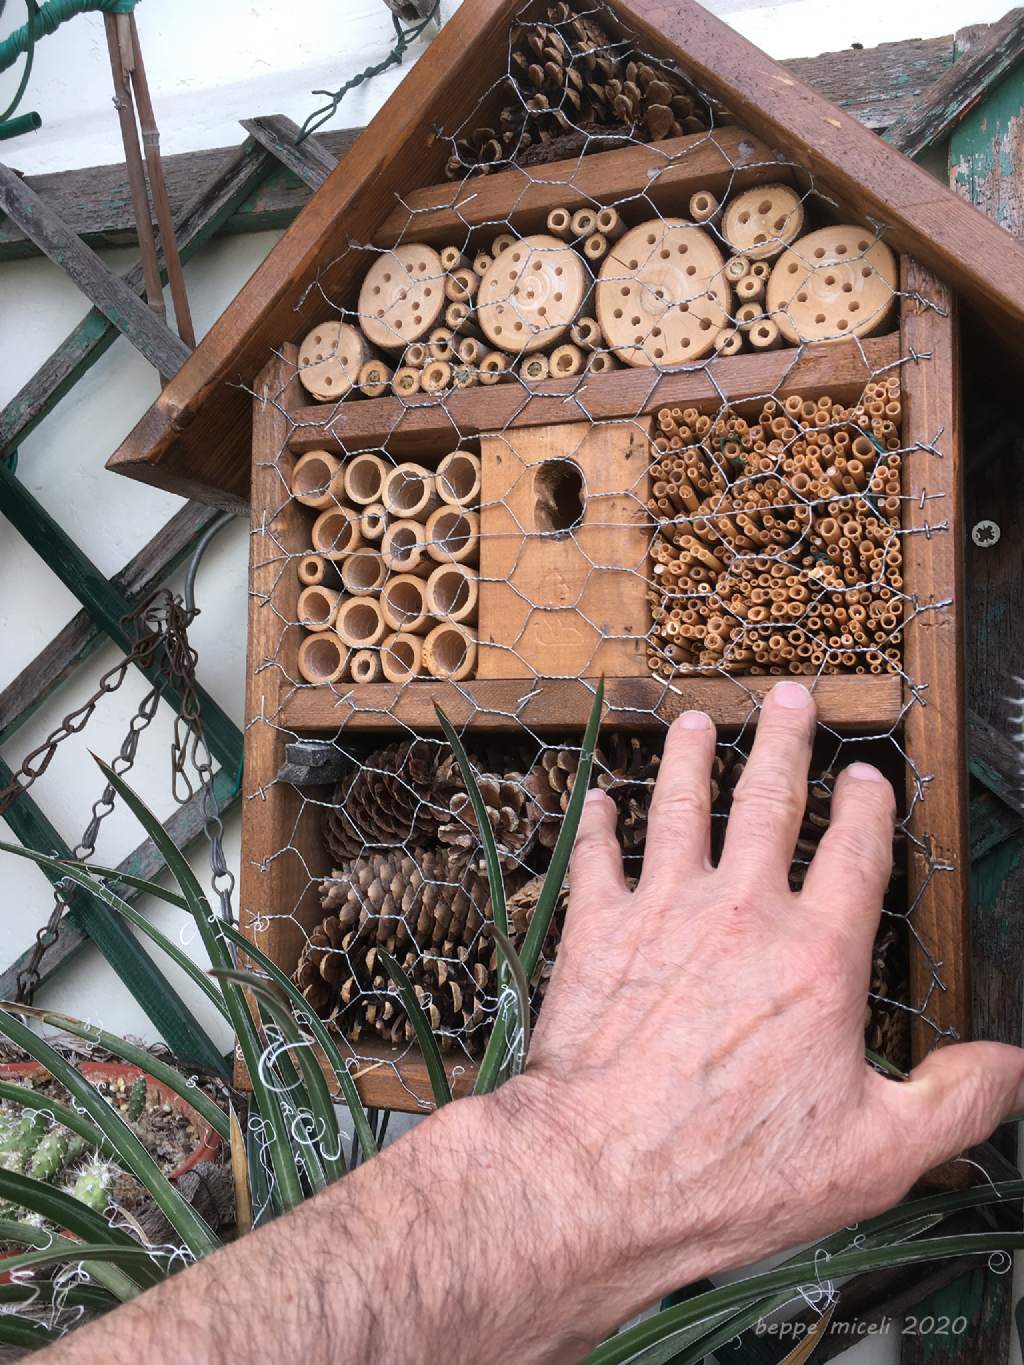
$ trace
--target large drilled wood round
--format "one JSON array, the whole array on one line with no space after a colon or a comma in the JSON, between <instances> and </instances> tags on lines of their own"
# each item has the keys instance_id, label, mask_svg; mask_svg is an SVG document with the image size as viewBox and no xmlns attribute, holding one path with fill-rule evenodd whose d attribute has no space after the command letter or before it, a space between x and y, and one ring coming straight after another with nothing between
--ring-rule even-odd
<instances>
[{"instance_id":1,"label":"large drilled wood round","mask_svg":"<svg viewBox=\"0 0 1024 1365\"><path fill-rule=\"evenodd\" d=\"M670 366L696 360L710 352L721 329L728 324L732 293L724 272L724 257L709 234L683 219L652 219L631 230L616 242L603 261L596 290L597 319L610 348L619 359L632 366Z\"/></svg>"},{"instance_id":2,"label":"large drilled wood round","mask_svg":"<svg viewBox=\"0 0 1024 1365\"><path fill-rule=\"evenodd\" d=\"M797 191L785 184L770 184L749 189L736 196L724 211L721 231L734 252L750 259L767 259L776 255L794 242L802 230L805 216L802 200Z\"/></svg>"},{"instance_id":3,"label":"large drilled wood round","mask_svg":"<svg viewBox=\"0 0 1024 1365\"><path fill-rule=\"evenodd\" d=\"M837 340L847 336L864 335L878 329L888 316L897 288L897 265L893 252L868 229L850 225L837 225L813 232L798 240L776 263L767 285L767 310L790 342Z\"/></svg>"},{"instance_id":4,"label":"large drilled wood round","mask_svg":"<svg viewBox=\"0 0 1024 1365\"><path fill-rule=\"evenodd\" d=\"M580 312L586 292L587 271L579 255L556 237L537 233L518 240L493 260L481 280L476 302L478 324L493 346L507 353L520 354L550 346L560 340Z\"/></svg>"},{"instance_id":5,"label":"large drilled wood round","mask_svg":"<svg viewBox=\"0 0 1024 1365\"><path fill-rule=\"evenodd\" d=\"M425 336L436 326L445 305L444 272L438 253L427 244L404 244L379 254L363 279L357 305L363 331L370 342L385 349L401 349Z\"/></svg>"},{"instance_id":6,"label":"large drilled wood round","mask_svg":"<svg viewBox=\"0 0 1024 1365\"><path fill-rule=\"evenodd\" d=\"M312 329L301 342L298 355L298 376L304 387L312 396L323 401L329 401L342 397L356 382L360 370L369 355L366 341L357 328L332 319Z\"/></svg>"}]
</instances>

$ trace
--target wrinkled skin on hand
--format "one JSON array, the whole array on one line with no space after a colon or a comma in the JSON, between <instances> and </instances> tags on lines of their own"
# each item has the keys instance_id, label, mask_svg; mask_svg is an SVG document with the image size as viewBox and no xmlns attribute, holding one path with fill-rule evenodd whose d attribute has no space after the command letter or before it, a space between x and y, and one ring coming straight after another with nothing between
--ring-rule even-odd
<instances>
[{"instance_id":1,"label":"wrinkled skin on hand","mask_svg":"<svg viewBox=\"0 0 1024 1365\"><path fill-rule=\"evenodd\" d=\"M592 1187L602 1209L577 1209L617 1268L621 1313L708 1270L736 1266L882 1211L897 1202L922 1173L988 1135L1021 1101L1024 1053L994 1044L964 1044L937 1049L903 1085L884 1078L864 1062L863 1025L872 946L890 873L895 802L891 785L874 767L854 763L837 780L830 824L799 894L790 892L787 876L804 808L815 716L811 694L797 683L782 683L765 701L753 751L736 791L720 865L710 862L710 775L716 732L704 713L688 713L671 726L652 804L642 877L632 894L624 883L613 801L596 790L589 794L571 868L571 896L565 931L525 1074L499 1092L508 1111L558 1134L578 1192Z\"/></svg>"}]
</instances>

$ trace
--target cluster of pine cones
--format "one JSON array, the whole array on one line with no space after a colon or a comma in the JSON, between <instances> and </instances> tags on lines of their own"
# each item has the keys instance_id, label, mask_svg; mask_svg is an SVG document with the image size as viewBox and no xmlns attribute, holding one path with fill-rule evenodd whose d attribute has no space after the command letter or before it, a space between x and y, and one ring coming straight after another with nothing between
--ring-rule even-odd
<instances>
[{"instance_id":1,"label":"cluster of pine cones","mask_svg":"<svg viewBox=\"0 0 1024 1365\"><path fill-rule=\"evenodd\" d=\"M412 1029L376 956L380 947L394 955L406 971L444 1050L460 1046L473 1056L482 1050L496 1006L498 951L489 930L490 900L476 821L457 763L446 743L426 739L390 744L367 756L336 789L324 816L324 835L335 871L320 887L324 919L308 936L295 976L309 1004L353 1041L374 1036L395 1044L411 1041ZM531 761L507 746L479 749L471 758L506 877L509 922L513 942L520 944L534 913L546 866L578 773L579 749L551 747ZM601 739L592 779L616 801L627 872L639 873L651 795L660 760L656 746L636 736L612 732ZM831 779L820 773L809 783L807 808L789 880L796 890L829 820ZM747 760L736 747L721 748L712 774L713 856L718 856L734 790ZM899 1065L906 1049L898 1036L905 1011L869 1010L867 1042ZM901 998L903 983L895 977L901 955L891 933L876 945L871 992L885 999ZM565 901L564 893L533 981L537 1005L543 997L560 931Z\"/></svg>"},{"instance_id":2,"label":"cluster of pine cones","mask_svg":"<svg viewBox=\"0 0 1024 1365\"><path fill-rule=\"evenodd\" d=\"M481 125L456 140L446 170L452 180L507 164L528 165L579 153L594 133L593 148L606 150L610 145L608 133L621 133L623 141L653 141L707 129L709 121L706 105L673 74L636 51L631 42L613 38L589 11L581 15L563 0L546 8L546 21L521 21L513 26L510 37L508 72L498 91L503 102L495 126Z\"/></svg>"}]
</instances>

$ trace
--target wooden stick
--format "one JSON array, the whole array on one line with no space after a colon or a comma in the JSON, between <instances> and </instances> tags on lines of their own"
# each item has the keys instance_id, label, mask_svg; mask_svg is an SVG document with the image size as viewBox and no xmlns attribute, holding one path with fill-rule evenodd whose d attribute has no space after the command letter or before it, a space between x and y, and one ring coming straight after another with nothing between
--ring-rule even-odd
<instances>
[{"instance_id":1,"label":"wooden stick","mask_svg":"<svg viewBox=\"0 0 1024 1365\"><path fill-rule=\"evenodd\" d=\"M347 674L351 651L332 630L320 633L307 635L298 647L297 666L300 675L308 682L315 685L328 684L342 680Z\"/></svg>"},{"instance_id":2,"label":"wooden stick","mask_svg":"<svg viewBox=\"0 0 1024 1365\"><path fill-rule=\"evenodd\" d=\"M422 659L427 672L433 677L457 681L467 678L472 674L476 660L476 641L469 631L457 624L445 623L435 627L426 637L423 644Z\"/></svg>"},{"instance_id":3,"label":"wooden stick","mask_svg":"<svg viewBox=\"0 0 1024 1365\"><path fill-rule=\"evenodd\" d=\"M600 262L607 253L609 246L607 238L602 233L592 233L583 241L583 253L586 259L592 264Z\"/></svg>"},{"instance_id":4,"label":"wooden stick","mask_svg":"<svg viewBox=\"0 0 1024 1365\"><path fill-rule=\"evenodd\" d=\"M506 353L495 349L486 353L482 358L478 366L480 383L486 385L494 384L499 382L510 374L512 369L512 358Z\"/></svg>"},{"instance_id":5,"label":"wooden stick","mask_svg":"<svg viewBox=\"0 0 1024 1365\"><path fill-rule=\"evenodd\" d=\"M604 338L600 326L595 318L587 316L581 316L570 326L570 336L572 343L583 350L592 351L604 344Z\"/></svg>"}]
</instances>

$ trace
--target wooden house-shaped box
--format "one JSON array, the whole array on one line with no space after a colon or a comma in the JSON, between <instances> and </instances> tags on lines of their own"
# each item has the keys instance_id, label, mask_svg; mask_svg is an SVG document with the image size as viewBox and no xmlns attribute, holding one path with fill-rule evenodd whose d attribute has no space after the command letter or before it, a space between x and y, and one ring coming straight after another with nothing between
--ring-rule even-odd
<instances>
[{"instance_id":1,"label":"wooden house-shaped box","mask_svg":"<svg viewBox=\"0 0 1024 1365\"><path fill-rule=\"evenodd\" d=\"M867 1040L901 1066L967 1028L967 976L960 596L959 298L1009 339L1024 315L1024 255L1010 237L690 1L626 0L585 13L559 0L466 0L438 38L110 462L119 472L231 507L248 502L252 531L241 923L300 983L350 1046L363 1098L379 1107L418 1108L430 1099L422 1066L373 952L384 944L405 962L442 1038L456 1086L466 1089L495 1009L494 955L475 830L434 710L440 703L461 731L480 775L510 880L513 927L525 926L567 794L598 678L607 686L597 777L620 803L622 839L636 869L664 726L686 707L706 708L720 729L715 813L726 813L763 695L780 676L798 676L814 689L821 723L794 886L827 822L830 781L858 754L882 765L905 795L893 886L876 952Z\"/></svg>"}]
</instances>

